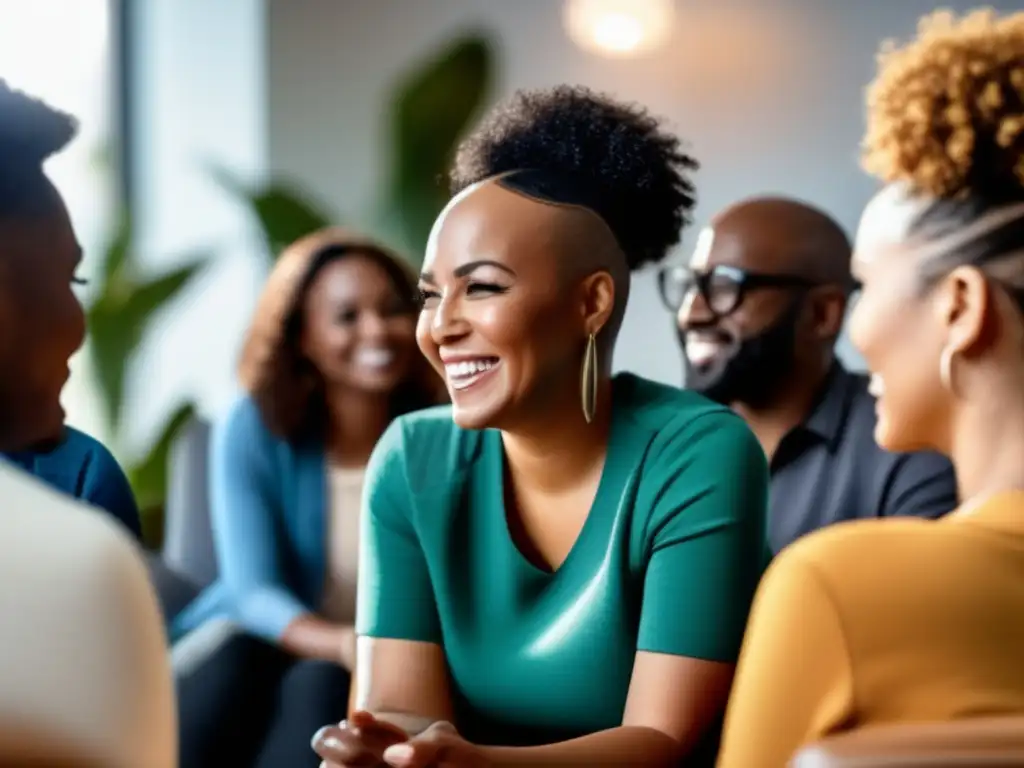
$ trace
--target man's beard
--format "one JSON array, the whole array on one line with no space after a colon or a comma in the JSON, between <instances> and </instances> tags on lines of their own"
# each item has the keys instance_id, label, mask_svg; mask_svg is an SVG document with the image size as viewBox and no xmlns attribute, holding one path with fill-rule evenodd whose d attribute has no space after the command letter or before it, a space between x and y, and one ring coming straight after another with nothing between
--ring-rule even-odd
<instances>
[{"instance_id":1,"label":"man's beard","mask_svg":"<svg viewBox=\"0 0 1024 768\"><path fill-rule=\"evenodd\" d=\"M723 404L741 403L753 408L761 408L773 403L796 364L796 330L803 305L802 301L796 300L774 323L757 335L740 341L735 345L731 353L698 368L691 364L686 354L686 331L679 331L679 339L684 353L685 387Z\"/></svg>"}]
</instances>

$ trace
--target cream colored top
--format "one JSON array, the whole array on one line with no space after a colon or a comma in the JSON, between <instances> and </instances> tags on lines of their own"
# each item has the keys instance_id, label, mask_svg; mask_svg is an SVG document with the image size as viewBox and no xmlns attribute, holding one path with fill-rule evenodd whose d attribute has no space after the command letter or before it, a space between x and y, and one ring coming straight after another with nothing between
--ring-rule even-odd
<instances>
[{"instance_id":1,"label":"cream colored top","mask_svg":"<svg viewBox=\"0 0 1024 768\"><path fill-rule=\"evenodd\" d=\"M159 606L140 551L110 516L57 492L0 461L0 711L0 765L93 765L108 768L172 768L178 764L173 678Z\"/></svg>"},{"instance_id":2,"label":"cream colored top","mask_svg":"<svg viewBox=\"0 0 1024 768\"><path fill-rule=\"evenodd\" d=\"M321 609L324 619L343 624L353 624L355 618L356 586L358 573L359 533L361 501L365 472L364 468L346 468L331 465L329 469L328 496L329 509L327 531L327 564L326 581Z\"/></svg>"}]
</instances>

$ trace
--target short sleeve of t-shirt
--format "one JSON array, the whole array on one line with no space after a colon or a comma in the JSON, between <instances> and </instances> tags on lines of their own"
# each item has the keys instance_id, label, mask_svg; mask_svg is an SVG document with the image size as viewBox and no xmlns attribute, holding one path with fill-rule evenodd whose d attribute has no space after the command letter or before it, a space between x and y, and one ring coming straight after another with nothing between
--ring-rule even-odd
<instances>
[{"instance_id":1,"label":"short sleeve of t-shirt","mask_svg":"<svg viewBox=\"0 0 1024 768\"><path fill-rule=\"evenodd\" d=\"M727 662L736 661L754 594L765 564L765 536L768 490L767 463L762 448L741 417L723 409L689 416L667 424L654 439L644 470L644 481L637 498L637 505L650 510L645 544L648 555L638 638L638 650Z\"/></svg>"},{"instance_id":2,"label":"short sleeve of t-shirt","mask_svg":"<svg viewBox=\"0 0 1024 768\"><path fill-rule=\"evenodd\" d=\"M400 418L392 423L376 446L366 470L363 498L360 543L360 570L357 591L357 634L375 637L440 643L442 638L436 603L425 556L414 527L412 497L407 475L405 428ZM430 423L417 432L419 450L430 452Z\"/></svg>"}]
</instances>

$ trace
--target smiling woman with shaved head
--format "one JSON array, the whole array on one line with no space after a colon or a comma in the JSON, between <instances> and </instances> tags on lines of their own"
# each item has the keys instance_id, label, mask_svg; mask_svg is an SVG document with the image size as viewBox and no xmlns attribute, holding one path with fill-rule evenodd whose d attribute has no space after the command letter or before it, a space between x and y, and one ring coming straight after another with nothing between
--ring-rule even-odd
<instances>
[{"instance_id":1,"label":"smiling woman with shaved head","mask_svg":"<svg viewBox=\"0 0 1024 768\"><path fill-rule=\"evenodd\" d=\"M454 196L434 226L420 280L423 302L418 328L419 347L447 382L453 405L401 418L376 449L367 480L357 631L359 635L358 712L338 727L324 728L315 739L316 750L333 766L671 765L685 756L698 764L710 755L763 555L767 484L766 462L758 443L738 415L701 397L625 374L611 375L612 354L628 295L630 270L660 260L678 240L694 201L688 174L696 165L647 113L576 87L520 93L493 113L462 146L452 174Z\"/></svg>"}]
</instances>

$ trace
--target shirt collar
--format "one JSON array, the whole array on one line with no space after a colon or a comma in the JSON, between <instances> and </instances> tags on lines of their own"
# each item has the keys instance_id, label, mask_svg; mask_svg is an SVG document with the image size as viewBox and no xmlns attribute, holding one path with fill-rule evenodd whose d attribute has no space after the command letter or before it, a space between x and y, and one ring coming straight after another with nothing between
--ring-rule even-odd
<instances>
[{"instance_id":1,"label":"shirt collar","mask_svg":"<svg viewBox=\"0 0 1024 768\"><path fill-rule=\"evenodd\" d=\"M854 377L836 360L827 375L809 417L804 422L802 427L826 441L834 449L842 435L844 425L849 411Z\"/></svg>"},{"instance_id":2,"label":"shirt collar","mask_svg":"<svg viewBox=\"0 0 1024 768\"><path fill-rule=\"evenodd\" d=\"M1024 490L1009 490L996 493L973 504L964 505L941 520L953 523L974 525L1004 533L1024 535Z\"/></svg>"}]
</instances>

